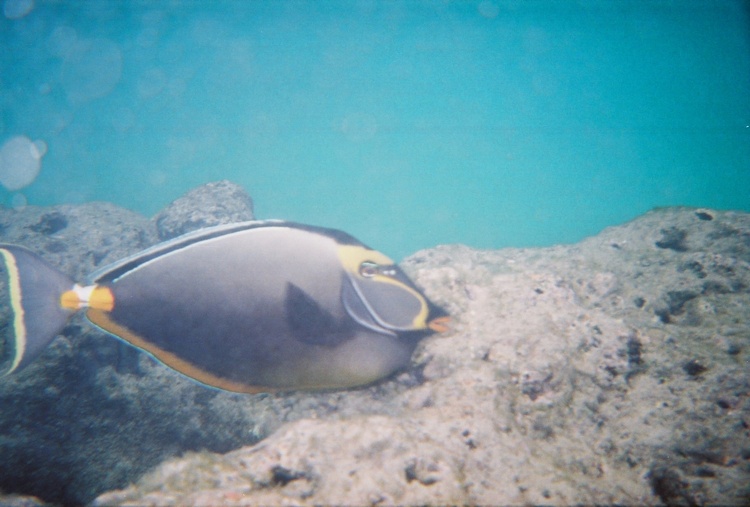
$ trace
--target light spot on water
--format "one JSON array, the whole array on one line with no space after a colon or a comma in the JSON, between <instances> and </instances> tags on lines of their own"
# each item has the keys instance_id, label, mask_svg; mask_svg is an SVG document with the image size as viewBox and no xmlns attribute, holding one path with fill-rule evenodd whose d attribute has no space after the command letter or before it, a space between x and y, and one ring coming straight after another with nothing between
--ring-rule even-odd
<instances>
[{"instance_id":1,"label":"light spot on water","mask_svg":"<svg viewBox=\"0 0 750 507\"><path fill-rule=\"evenodd\" d=\"M33 142L34 146L36 149L39 156L39 158L43 157L47 152L48 147L46 142L40 139Z\"/></svg>"},{"instance_id":2,"label":"light spot on water","mask_svg":"<svg viewBox=\"0 0 750 507\"><path fill-rule=\"evenodd\" d=\"M61 81L70 101L76 103L86 102L106 96L113 90L119 81L122 73L122 54L117 44L107 39L92 39L75 42L74 47L66 54L61 73Z\"/></svg>"},{"instance_id":3,"label":"light spot on water","mask_svg":"<svg viewBox=\"0 0 750 507\"><path fill-rule=\"evenodd\" d=\"M146 99L154 97L162 92L167 85L167 78L164 72L159 67L145 71L139 78L137 85L139 95L142 99Z\"/></svg>"},{"instance_id":4,"label":"light spot on water","mask_svg":"<svg viewBox=\"0 0 750 507\"><path fill-rule=\"evenodd\" d=\"M46 144L42 141L37 141L43 149L41 153L38 146L28 138L24 136L17 136L6 141L0 149L0 183L9 190L14 191L25 187L32 183L38 175L41 168L41 160L46 150Z\"/></svg>"},{"instance_id":5,"label":"light spot on water","mask_svg":"<svg viewBox=\"0 0 750 507\"><path fill-rule=\"evenodd\" d=\"M146 48L155 46L159 41L159 28L165 15L160 11L150 11L142 15L141 19L142 23L142 29L136 38L136 44L141 47Z\"/></svg>"},{"instance_id":6,"label":"light spot on water","mask_svg":"<svg viewBox=\"0 0 750 507\"><path fill-rule=\"evenodd\" d=\"M148 179L149 183L153 186L162 186L166 184L168 180L168 176L166 172L161 170L153 170L149 175Z\"/></svg>"},{"instance_id":7,"label":"light spot on water","mask_svg":"<svg viewBox=\"0 0 750 507\"><path fill-rule=\"evenodd\" d=\"M152 47L156 45L158 41L159 37L159 33L157 27L145 27L137 37L136 40L136 44L141 47L146 48Z\"/></svg>"},{"instance_id":8,"label":"light spot on water","mask_svg":"<svg viewBox=\"0 0 750 507\"><path fill-rule=\"evenodd\" d=\"M499 7L494 2L488 1L483 1L479 3L477 8L480 15L486 18L495 18L499 13Z\"/></svg>"},{"instance_id":9,"label":"light spot on water","mask_svg":"<svg viewBox=\"0 0 750 507\"><path fill-rule=\"evenodd\" d=\"M136 125L136 117L134 113L129 109L125 108L115 112L112 119L112 125L118 133L125 133Z\"/></svg>"},{"instance_id":10,"label":"light spot on water","mask_svg":"<svg viewBox=\"0 0 750 507\"><path fill-rule=\"evenodd\" d=\"M64 111L55 111L50 113L50 122L54 133L58 134L67 128L72 121L73 117L72 112L63 110Z\"/></svg>"},{"instance_id":11,"label":"light spot on water","mask_svg":"<svg viewBox=\"0 0 750 507\"><path fill-rule=\"evenodd\" d=\"M170 96L174 97L178 97L184 94L187 87L187 83L184 79L180 78L174 78L169 80L167 84L167 91Z\"/></svg>"},{"instance_id":12,"label":"light spot on water","mask_svg":"<svg viewBox=\"0 0 750 507\"><path fill-rule=\"evenodd\" d=\"M34 6L34 0L5 0L3 7L3 13L7 19L19 19L30 13Z\"/></svg>"},{"instance_id":13,"label":"light spot on water","mask_svg":"<svg viewBox=\"0 0 750 507\"><path fill-rule=\"evenodd\" d=\"M77 41L77 35L76 30L68 26L59 26L53 30L47 40L47 47L50 53L55 56L61 58L65 58L74 48L75 44Z\"/></svg>"}]
</instances>

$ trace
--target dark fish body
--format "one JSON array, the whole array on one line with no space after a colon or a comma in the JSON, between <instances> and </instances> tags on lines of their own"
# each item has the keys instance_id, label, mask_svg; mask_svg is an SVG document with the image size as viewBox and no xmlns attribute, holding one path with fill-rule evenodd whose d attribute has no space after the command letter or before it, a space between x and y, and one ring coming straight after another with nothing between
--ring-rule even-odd
<instances>
[{"instance_id":1,"label":"dark fish body","mask_svg":"<svg viewBox=\"0 0 750 507\"><path fill-rule=\"evenodd\" d=\"M102 329L146 351L169 366L209 386L240 392L351 387L370 383L406 367L417 342L432 331L445 329L446 314L430 302L389 258L340 231L277 221L241 223L202 230L153 247L95 273L86 287L77 286L30 251L11 245L0 245L0 252L8 270L14 314L14 358L9 371L21 368L33 359L59 331L71 313L83 307L89 320Z\"/></svg>"}]
</instances>

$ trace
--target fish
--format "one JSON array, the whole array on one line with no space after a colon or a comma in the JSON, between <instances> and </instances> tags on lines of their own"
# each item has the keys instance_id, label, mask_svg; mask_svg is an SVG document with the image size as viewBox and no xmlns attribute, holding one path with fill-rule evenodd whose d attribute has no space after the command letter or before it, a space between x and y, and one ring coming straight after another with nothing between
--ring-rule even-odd
<instances>
[{"instance_id":1,"label":"fish","mask_svg":"<svg viewBox=\"0 0 750 507\"><path fill-rule=\"evenodd\" d=\"M449 330L450 315L427 298L393 260L340 230L278 220L268 220L237 223L202 229L157 245L92 273L84 285L77 284L38 255L21 246L0 243L0 257L6 268L11 309L10 338L11 351L4 376L21 370L41 354L75 312L83 311L92 325L144 351L171 368L207 386L240 393L351 388L371 384L408 367L417 344L428 335Z\"/></svg>"}]
</instances>

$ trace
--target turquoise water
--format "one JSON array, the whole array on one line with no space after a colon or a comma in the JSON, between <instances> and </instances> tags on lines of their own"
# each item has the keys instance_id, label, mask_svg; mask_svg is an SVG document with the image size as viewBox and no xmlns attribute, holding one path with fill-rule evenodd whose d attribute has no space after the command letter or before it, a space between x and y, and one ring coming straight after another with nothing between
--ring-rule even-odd
<instances>
[{"instance_id":1,"label":"turquoise water","mask_svg":"<svg viewBox=\"0 0 750 507\"><path fill-rule=\"evenodd\" d=\"M0 176L12 190L0 189L0 201L9 207L107 200L150 216L194 185L225 178L243 185L254 198L258 218L282 218L341 228L396 258L441 243L462 243L483 248L571 243L658 206L691 205L750 211L750 14L744 1L402 1L155 1L151 2L4 0L0 28L0 145L23 135L26 165L6 155Z\"/></svg>"}]
</instances>

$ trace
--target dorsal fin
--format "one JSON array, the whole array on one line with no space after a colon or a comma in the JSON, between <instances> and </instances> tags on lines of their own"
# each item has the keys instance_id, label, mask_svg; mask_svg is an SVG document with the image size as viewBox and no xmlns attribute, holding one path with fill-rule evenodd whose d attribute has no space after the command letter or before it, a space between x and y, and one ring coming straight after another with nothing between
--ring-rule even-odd
<instances>
[{"instance_id":1,"label":"dorsal fin","mask_svg":"<svg viewBox=\"0 0 750 507\"><path fill-rule=\"evenodd\" d=\"M259 221L247 221L210 227L191 232L170 240L163 242L97 270L87 278L90 284L111 283L141 265L168 253L173 252L197 243L247 230L274 227L312 231L322 235L330 237L340 244L355 244L368 248L350 235L338 230L275 219Z\"/></svg>"}]
</instances>

